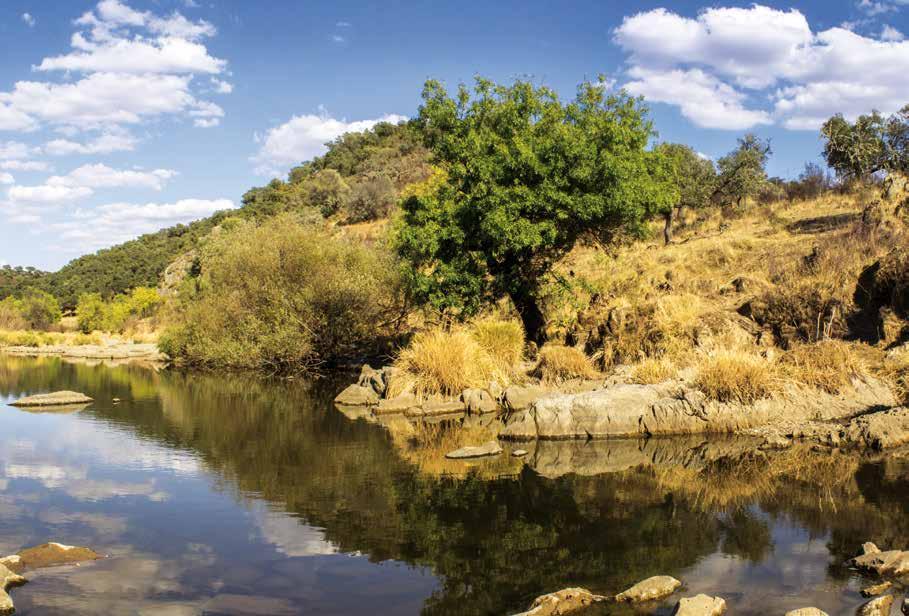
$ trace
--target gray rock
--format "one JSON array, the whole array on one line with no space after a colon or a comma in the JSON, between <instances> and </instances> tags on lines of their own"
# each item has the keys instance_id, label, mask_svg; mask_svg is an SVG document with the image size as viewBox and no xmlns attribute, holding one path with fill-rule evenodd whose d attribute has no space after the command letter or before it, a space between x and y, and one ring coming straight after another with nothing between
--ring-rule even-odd
<instances>
[{"instance_id":1,"label":"gray rock","mask_svg":"<svg viewBox=\"0 0 909 616\"><path fill-rule=\"evenodd\" d=\"M503 451L500 445L494 440L479 446L467 446L450 452L446 454L446 458L453 459L466 459L499 455Z\"/></svg>"},{"instance_id":2,"label":"gray rock","mask_svg":"<svg viewBox=\"0 0 909 616\"><path fill-rule=\"evenodd\" d=\"M356 406L373 405L377 403L379 399L378 394L371 388L355 384L352 384L337 395L334 401L338 404L348 406Z\"/></svg>"},{"instance_id":3,"label":"gray rock","mask_svg":"<svg viewBox=\"0 0 909 616\"><path fill-rule=\"evenodd\" d=\"M677 605L673 614L676 616L719 616L726 611L726 605L725 600L719 597L711 597L704 594L700 594L693 597L681 599Z\"/></svg>"},{"instance_id":4,"label":"gray rock","mask_svg":"<svg viewBox=\"0 0 909 616\"><path fill-rule=\"evenodd\" d=\"M517 449L513 451L512 452L512 456L515 457L523 457L527 455L528 451L524 449Z\"/></svg>"},{"instance_id":5,"label":"gray rock","mask_svg":"<svg viewBox=\"0 0 909 616\"><path fill-rule=\"evenodd\" d=\"M514 385L507 387L502 395L503 402L507 409L513 412L524 411L530 408L533 403L550 392L544 388L539 386L523 386Z\"/></svg>"},{"instance_id":6,"label":"gray rock","mask_svg":"<svg viewBox=\"0 0 909 616\"><path fill-rule=\"evenodd\" d=\"M370 388L380 397L385 396L386 384L384 371L375 369L365 363L361 368L361 372L357 382L358 386Z\"/></svg>"},{"instance_id":7,"label":"gray rock","mask_svg":"<svg viewBox=\"0 0 909 616\"><path fill-rule=\"evenodd\" d=\"M863 554L852 559L852 564L861 570L873 572L879 575L887 574L899 576L909 572L909 552L898 550L889 550Z\"/></svg>"},{"instance_id":8,"label":"gray rock","mask_svg":"<svg viewBox=\"0 0 909 616\"><path fill-rule=\"evenodd\" d=\"M670 576L653 576L636 584L615 596L616 602L628 602L635 603L661 599L668 596L677 590L681 585L680 581Z\"/></svg>"},{"instance_id":9,"label":"gray rock","mask_svg":"<svg viewBox=\"0 0 909 616\"><path fill-rule=\"evenodd\" d=\"M561 615L585 608L595 603L607 601L607 597L595 595L585 588L567 588L559 591L538 597L527 611L514 616L554 616Z\"/></svg>"},{"instance_id":10,"label":"gray rock","mask_svg":"<svg viewBox=\"0 0 909 616\"><path fill-rule=\"evenodd\" d=\"M863 605L858 612L859 616L889 616L893 601L893 595L886 595L874 599Z\"/></svg>"},{"instance_id":11,"label":"gray rock","mask_svg":"<svg viewBox=\"0 0 909 616\"><path fill-rule=\"evenodd\" d=\"M380 400L374 411L377 415L403 413L411 409L419 406L419 401L415 395L411 393L403 393L394 398Z\"/></svg>"},{"instance_id":12,"label":"gray rock","mask_svg":"<svg viewBox=\"0 0 909 616\"><path fill-rule=\"evenodd\" d=\"M465 408L463 402L459 401L430 401L424 402L422 406L409 409L405 414L409 417L433 417L458 414L464 412Z\"/></svg>"},{"instance_id":13,"label":"gray rock","mask_svg":"<svg viewBox=\"0 0 909 616\"><path fill-rule=\"evenodd\" d=\"M528 410L514 414L501 434L502 438L520 440L535 439L578 439L712 433L741 433L758 427L788 422L803 422L839 419L852 416L877 406L891 406L894 401L893 393L883 382L871 378L853 380L854 392L847 396L835 396L813 390L809 396L804 390L790 387L774 398L760 400L752 404L724 403L707 399L702 392L674 382L653 385L619 384L605 389L577 394L555 394L539 398Z\"/></svg>"},{"instance_id":14,"label":"gray rock","mask_svg":"<svg viewBox=\"0 0 909 616\"><path fill-rule=\"evenodd\" d=\"M785 614L785 616L829 616L826 612L814 607L810 607L806 608L802 608L790 611Z\"/></svg>"},{"instance_id":15,"label":"gray rock","mask_svg":"<svg viewBox=\"0 0 909 616\"><path fill-rule=\"evenodd\" d=\"M865 446L872 449L879 450L888 449L909 443L909 407L901 407L872 413L853 419L847 427L844 435L847 442Z\"/></svg>"},{"instance_id":16,"label":"gray rock","mask_svg":"<svg viewBox=\"0 0 909 616\"><path fill-rule=\"evenodd\" d=\"M460 396L469 414L483 414L496 412L499 408L497 403L488 391L479 389L465 389Z\"/></svg>"},{"instance_id":17,"label":"gray rock","mask_svg":"<svg viewBox=\"0 0 909 616\"><path fill-rule=\"evenodd\" d=\"M92 402L92 398L78 392L66 391L52 392L54 393L41 394L25 397L10 403L12 406L23 407L35 407L84 404Z\"/></svg>"}]
</instances>

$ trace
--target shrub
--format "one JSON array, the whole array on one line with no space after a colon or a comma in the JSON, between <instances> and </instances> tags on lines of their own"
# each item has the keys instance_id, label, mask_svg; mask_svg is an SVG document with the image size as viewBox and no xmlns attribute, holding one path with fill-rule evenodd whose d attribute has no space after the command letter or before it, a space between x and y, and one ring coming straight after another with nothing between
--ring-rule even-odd
<instances>
[{"instance_id":1,"label":"shrub","mask_svg":"<svg viewBox=\"0 0 909 616\"><path fill-rule=\"evenodd\" d=\"M574 378L594 378L597 374L590 359L581 350L574 347L552 344L542 346L539 353L540 357L536 372L537 376L544 381L557 383Z\"/></svg>"},{"instance_id":2,"label":"shrub","mask_svg":"<svg viewBox=\"0 0 909 616\"><path fill-rule=\"evenodd\" d=\"M769 361L751 354L731 351L720 351L701 362L694 384L709 397L722 402L739 402L745 404L752 403L771 394L775 382L773 366Z\"/></svg>"},{"instance_id":3,"label":"shrub","mask_svg":"<svg viewBox=\"0 0 909 616\"><path fill-rule=\"evenodd\" d=\"M781 360L784 374L796 382L820 389L832 394L837 394L850 386L853 378L865 372L864 364L859 356L854 352L852 344L837 340L824 340L816 343L796 346L784 355Z\"/></svg>"},{"instance_id":4,"label":"shrub","mask_svg":"<svg viewBox=\"0 0 909 616\"><path fill-rule=\"evenodd\" d=\"M382 249L355 244L342 237L332 236L322 229L301 224L293 214L282 214L258 226L248 223L212 239L202 252L202 273L194 293L181 294L172 325L160 340L163 351L188 363L207 366L289 372L313 368L316 364L357 353L374 352L391 334L404 313L397 263Z\"/></svg>"},{"instance_id":5,"label":"shrub","mask_svg":"<svg viewBox=\"0 0 909 616\"><path fill-rule=\"evenodd\" d=\"M353 186L347 206L347 220L352 223L373 220L386 217L390 214L396 203L396 192L394 184L388 177L382 175L377 177L365 179Z\"/></svg>"},{"instance_id":6,"label":"shrub","mask_svg":"<svg viewBox=\"0 0 909 616\"><path fill-rule=\"evenodd\" d=\"M76 308L77 323L80 331L87 334L93 331L99 331L107 329L108 321L107 307L99 293L88 293L80 295Z\"/></svg>"},{"instance_id":7,"label":"shrub","mask_svg":"<svg viewBox=\"0 0 909 616\"><path fill-rule=\"evenodd\" d=\"M158 294L157 289L148 287L137 287L127 294L117 296L110 302L104 302L100 294L94 293L84 294L80 297L76 307L76 312L78 327L84 333L96 331L123 332L132 322L154 316L164 299Z\"/></svg>"},{"instance_id":8,"label":"shrub","mask_svg":"<svg viewBox=\"0 0 909 616\"><path fill-rule=\"evenodd\" d=\"M522 359L525 342L523 328L520 322L515 320L504 320L491 317L476 320L471 326L472 333L482 348L503 371L511 371Z\"/></svg>"},{"instance_id":9,"label":"shrub","mask_svg":"<svg viewBox=\"0 0 909 616\"><path fill-rule=\"evenodd\" d=\"M474 335L464 327L451 330L434 329L416 334L410 344L400 352L394 365L408 376L398 381L401 389L412 388L417 395L422 396L434 394L455 395L468 388L475 387L486 388L496 376L495 363ZM389 395L396 395L401 391L392 391Z\"/></svg>"},{"instance_id":10,"label":"shrub","mask_svg":"<svg viewBox=\"0 0 909 616\"><path fill-rule=\"evenodd\" d=\"M59 302L53 296L46 292L38 289L27 289L18 302L20 313L30 328L40 330L46 329L61 319L62 313Z\"/></svg>"},{"instance_id":11,"label":"shrub","mask_svg":"<svg viewBox=\"0 0 909 616\"><path fill-rule=\"evenodd\" d=\"M12 297L8 297L0 302L0 329L9 330L20 330L28 328L28 324L22 314L18 300Z\"/></svg>"}]
</instances>

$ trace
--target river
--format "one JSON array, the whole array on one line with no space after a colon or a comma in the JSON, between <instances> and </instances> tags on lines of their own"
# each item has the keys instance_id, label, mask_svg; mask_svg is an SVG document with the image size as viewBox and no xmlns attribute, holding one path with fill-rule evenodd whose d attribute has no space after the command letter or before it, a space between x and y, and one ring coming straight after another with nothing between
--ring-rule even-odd
<instances>
[{"instance_id":1,"label":"river","mask_svg":"<svg viewBox=\"0 0 909 616\"><path fill-rule=\"evenodd\" d=\"M614 593L650 575L671 574L686 584L681 595L637 613L668 614L677 597L702 592L725 597L732 614L777 614L810 604L833 614L852 614L863 601L858 592L867 582L844 564L869 539L884 547L909 548L909 462L896 455L881 459L790 451L772 459L704 456L734 446L706 442L662 447L649 443L555 445L501 476L479 471L450 476L417 468L384 427L338 413L329 402L340 387L332 382L274 381L236 376L190 375L133 365L111 367L0 355L0 556L47 540L88 546L111 557L92 564L35 571L28 585L11 591L19 614L363 614L502 615L525 609L535 596L571 585L603 593ZM96 400L86 408L34 413L7 406L16 397L65 389L83 392ZM636 613L628 608L604 604L596 613Z\"/></svg>"}]
</instances>

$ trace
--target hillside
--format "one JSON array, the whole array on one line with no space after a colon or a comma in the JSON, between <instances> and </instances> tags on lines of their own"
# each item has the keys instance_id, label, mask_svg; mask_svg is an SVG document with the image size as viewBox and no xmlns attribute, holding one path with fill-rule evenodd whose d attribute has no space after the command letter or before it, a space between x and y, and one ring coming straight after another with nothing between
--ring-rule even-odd
<instances>
[{"instance_id":1,"label":"hillside","mask_svg":"<svg viewBox=\"0 0 909 616\"><path fill-rule=\"evenodd\" d=\"M28 286L36 286L55 295L65 309L72 309L83 293L100 293L105 299L136 287L156 286L167 266L179 256L194 248L217 226L228 218L261 221L287 211L302 213L314 219L325 218L335 222L357 223L386 217L404 186L423 179L429 174L428 157L414 128L406 124L399 125L381 124L368 131L344 135L328 145L327 153L290 170L287 180L276 179L264 186L252 188L243 195L240 209L216 213L210 217L185 225L177 225L98 252L75 259L56 272L49 273L27 268L3 268L0 272L0 298L19 294Z\"/></svg>"}]
</instances>

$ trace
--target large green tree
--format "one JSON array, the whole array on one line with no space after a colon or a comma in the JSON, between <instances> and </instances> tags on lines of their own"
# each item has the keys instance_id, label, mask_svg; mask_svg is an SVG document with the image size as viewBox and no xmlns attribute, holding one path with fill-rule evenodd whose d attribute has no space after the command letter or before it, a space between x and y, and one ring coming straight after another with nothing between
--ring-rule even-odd
<instances>
[{"instance_id":1,"label":"large green tree","mask_svg":"<svg viewBox=\"0 0 909 616\"><path fill-rule=\"evenodd\" d=\"M717 174L714 162L698 154L690 146L674 143L661 143L653 149L666 157L669 163L671 178L678 191L678 200L661 212L665 218L664 239L667 244L672 240L673 217L680 217L686 208L697 209L703 207L709 203L717 181Z\"/></svg>"},{"instance_id":2,"label":"large green tree","mask_svg":"<svg viewBox=\"0 0 909 616\"><path fill-rule=\"evenodd\" d=\"M767 183L766 164L772 152L769 140L763 140L750 132L738 140L738 146L725 156L718 160L719 177L713 194L714 198L726 203L734 201L739 207L746 198L756 196Z\"/></svg>"},{"instance_id":3,"label":"large green tree","mask_svg":"<svg viewBox=\"0 0 909 616\"><path fill-rule=\"evenodd\" d=\"M876 111L859 117L852 124L839 113L825 122L821 129L821 135L825 141L824 155L828 165L835 170L839 177L848 181L866 181L878 172L909 174L909 104L899 112L887 118Z\"/></svg>"},{"instance_id":4,"label":"large green tree","mask_svg":"<svg viewBox=\"0 0 909 616\"><path fill-rule=\"evenodd\" d=\"M436 81L426 82L418 120L436 164L448 175L435 191L414 193L402 202L403 215L397 238L400 253L412 264L412 284L418 298L462 317L475 313L483 304L507 295L513 301L530 340L541 342L545 339L545 321L540 301L545 282L554 264L586 235L609 241L621 232L641 233L647 220L677 199L665 157L646 148L654 132L641 101L623 93L609 94L602 83L581 83L575 100L563 104L553 90L520 80L510 85L499 85L479 77L472 91L462 84L454 98Z\"/></svg>"}]
</instances>

